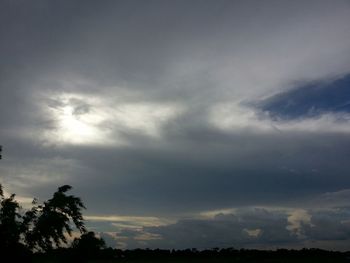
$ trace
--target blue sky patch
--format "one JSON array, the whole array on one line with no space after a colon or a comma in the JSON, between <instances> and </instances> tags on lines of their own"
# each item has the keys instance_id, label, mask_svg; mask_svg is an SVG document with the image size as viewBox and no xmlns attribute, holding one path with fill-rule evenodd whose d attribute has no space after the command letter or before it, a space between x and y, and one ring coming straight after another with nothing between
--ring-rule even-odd
<instances>
[{"instance_id":1,"label":"blue sky patch","mask_svg":"<svg viewBox=\"0 0 350 263\"><path fill-rule=\"evenodd\" d=\"M297 87L287 92L278 94L269 98L262 103L262 110L269 113L273 118L294 119L304 117L313 117L326 112L350 112L350 74L346 75L346 76L331 82L315 82L300 86Z\"/></svg>"}]
</instances>

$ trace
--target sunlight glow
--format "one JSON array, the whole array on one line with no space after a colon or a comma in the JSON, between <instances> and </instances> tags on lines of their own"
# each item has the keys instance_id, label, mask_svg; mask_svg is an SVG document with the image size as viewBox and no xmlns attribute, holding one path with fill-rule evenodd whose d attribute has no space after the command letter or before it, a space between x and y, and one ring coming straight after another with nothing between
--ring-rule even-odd
<instances>
[{"instance_id":1,"label":"sunlight glow","mask_svg":"<svg viewBox=\"0 0 350 263\"><path fill-rule=\"evenodd\" d=\"M73 144L106 144L111 142L109 134L110 130L100 125L107 120L107 115L94 106L99 102L96 98L89 98L85 96L77 94L64 94L53 98L55 105L50 107L50 110L56 123L56 128L53 135L51 133L50 137L57 141Z\"/></svg>"},{"instance_id":2,"label":"sunlight glow","mask_svg":"<svg viewBox=\"0 0 350 263\"><path fill-rule=\"evenodd\" d=\"M56 124L55 131L48 136L52 140L72 144L89 144L118 145L128 145L128 136L133 135L147 136L157 139L161 138L162 134L162 128L167 122L175 117L183 111L181 105L172 104L144 102L125 102L115 99L106 97L102 98L77 94L64 94L54 98L50 98L52 102L50 107L50 111Z\"/></svg>"},{"instance_id":3,"label":"sunlight glow","mask_svg":"<svg viewBox=\"0 0 350 263\"><path fill-rule=\"evenodd\" d=\"M80 140L93 137L96 135L96 131L93 126L86 123L83 120L79 119L72 114L73 110L73 108L69 106L63 108L63 112L61 122L62 128L67 130L72 139L74 138Z\"/></svg>"},{"instance_id":4,"label":"sunlight glow","mask_svg":"<svg viewBox=\"0 0 350 263\"><path fill-rule=\"evenodd\" d=\"M99 116L95 116L91 114L86 114L86 116L81 116L81 117L73 115L74 108L70 106L67 106L62 109L62 113L60 117L60 126L62 134L63 140L68 141L79 144L93 141L104 140L100 130L96 126L100 120Z\"/></svg>"}]
</instances>

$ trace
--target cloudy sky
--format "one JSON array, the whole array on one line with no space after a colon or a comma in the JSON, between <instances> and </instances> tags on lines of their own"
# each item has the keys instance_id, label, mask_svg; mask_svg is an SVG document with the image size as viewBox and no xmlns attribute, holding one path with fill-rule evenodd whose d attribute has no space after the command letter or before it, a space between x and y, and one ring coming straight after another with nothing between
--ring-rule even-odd
<instances>
[{"instance_id":1,"label":"cloudy sky","mask_svg":"<svg viewBox=\"0 0 350 263\"><path fill-rule=\"evenodd\" d=\"M0 0L0 143L4 146L3 157L0 163L0 179L8 193L15 192L24 205L34 196L45 201L59 185L68 184L74 186L73 193L81 197L87 206L85 214L89 228L101 234L111 246L123 248L147 247L174 248L199 247L291 248L316 247L346 250L350 245L350 3L346 0L269 1L202 0L52 1Z\"/></svg>"}]
</instances>

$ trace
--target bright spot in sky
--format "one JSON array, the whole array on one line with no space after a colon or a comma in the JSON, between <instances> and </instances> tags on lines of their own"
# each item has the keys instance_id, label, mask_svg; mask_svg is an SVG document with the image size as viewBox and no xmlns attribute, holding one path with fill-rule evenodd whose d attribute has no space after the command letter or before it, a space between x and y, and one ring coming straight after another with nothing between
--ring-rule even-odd
<instances>
[{"instance_id":1,"label":"bright spot in sky","mask_svg":"<svg viewBox=\"0 0 350 263\"><path fill-rule=\"evenodd\" d=\"M77 94L65 94L52 99L54 102L50 109L52 116L56 123L56 128L53 135L49 136L51 140L73 144L106 144L110 142L110 130L100 124L107 120L107 115L95 107L97 100Z\"/></svg>"},{"instance_id":2,"label":"bright spot in sky","mask_svg":"<svg viewBox=\"0 0 350 263\"><path fill-rule=\"evenodd\" d=\"M74 114L74 108L70 106L66 106L62 109L62 113L60 117L60 129L62 133L62 136L65 141L71 141L69 142L80 144L93 141L97 141L97 139L101 139L101 132L95 126L98 122L96 117L89 114L84 114L88 116L78 116Z\"/></svg>"},{"instance_id":3,"label":"bright spot in sky","mask_svg":"<svg viewBox=\"0 0 350 263\"><path fill-rule=\"evenodd\" d=\"M127 145L127 134L138 134L155 138L160 138L162 134L162 128L165 123L175 117L183 111L181 105L160 103L140 102L122 102L108 98L98 98L91 96L76 94L65 94L53 99L54 102L50 109L53 118L56 122L56 127L54 135L50 134L49 139L72 144L92 144L115 145Z\"/></svg>"}]
</instances>

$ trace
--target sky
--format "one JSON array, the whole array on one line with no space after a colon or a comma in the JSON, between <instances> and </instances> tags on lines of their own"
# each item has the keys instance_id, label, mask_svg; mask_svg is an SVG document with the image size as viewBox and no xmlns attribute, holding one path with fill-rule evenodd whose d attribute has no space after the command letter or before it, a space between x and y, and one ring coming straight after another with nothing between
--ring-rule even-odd
<instances>
[{"instance_id":1,"label":"sky","mask_svg":"<svg viewBox=\"0 0 350 263\"><path fill-rule=\"evenodd\" d=\"M289 1L283 0L252 1L218 0L124 0L110 1L69 0L53 1L0 0L0 143L3 147L3 158L0 162L0 181L7 193L15 193L25 208L34 196L43 202L60 186L68 183L73 186L72 193L82 198L87 208L84 212L88 227L104 238L110 246L121 248L198 248L227 247L268 249L313 247L342 250L350 248L350 2L346 0Z\"/></svg>"}]
</instances>

